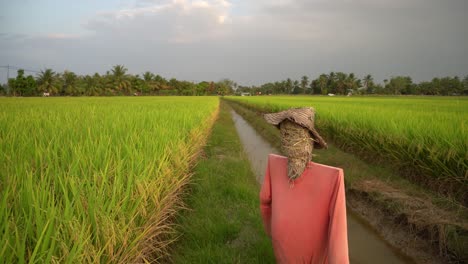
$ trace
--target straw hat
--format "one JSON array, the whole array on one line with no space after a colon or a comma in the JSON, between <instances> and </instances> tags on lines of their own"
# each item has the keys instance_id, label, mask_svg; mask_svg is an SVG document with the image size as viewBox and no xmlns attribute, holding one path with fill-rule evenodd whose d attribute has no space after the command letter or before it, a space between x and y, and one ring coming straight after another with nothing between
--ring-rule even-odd
<instances>
[{"instance_id":1,"label":"straw hat","mask_svg":"<svg viewBox=\"0 0 468 264\"><path fill-rule=\"evenodd\" d=\"M309 131L313 138L314 142L314 148L320 149L321 148L327 148L327 144L315 129L314 126L315 114L315 110L311 107L305 107L303 108L294 108L276 113L264 114L264 117L267 122L278 127L279 129L279 124L286 119L291 121L309 130Z\"/></svg>"}]
</instances>

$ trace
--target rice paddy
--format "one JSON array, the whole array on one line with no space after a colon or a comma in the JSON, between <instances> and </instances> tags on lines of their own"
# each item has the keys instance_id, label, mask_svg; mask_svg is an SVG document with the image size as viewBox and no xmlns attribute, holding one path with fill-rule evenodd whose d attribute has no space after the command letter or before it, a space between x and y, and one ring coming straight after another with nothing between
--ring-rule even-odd
<instances>
[{"instance_id":1,"label":"rice paddy","mask_svg":"<svg viewBox=\"0 0 468 264\"><path fill-rule=\"evenodd\" d=\"M190 179L190 167L207 138L219 110L219 99L214 97L116 97L84 98L0 98L0 228L2 235L0 239L0 263L125 263L162 262L168 255L168 246L175 240L175 231L172 219L183 206L181 192ZM259 97L229 97L228 99L263 112L273 112L293 107L313 106L317 111L316 126L322 135L344 149L378 160L393 164L412 180L447 196L466 203L468 183L468 99L459 97L444 98L432 97L350 97L263 96Z\"/></svg>"},{"instance_id":2,"label":"rice paddy","mask_svg":"<svg viewBox=\"0 0 468 264\"><path fill-rule=\"evenodd\" d=\"M468 98L458 97L338 97L263 96L261 97L230 97L229 100L234 100L262 112L274 112L294 107L312 106L317 110L316 126L326 137L337 143L341 147L362 154L370 159L379 159L384 162L390 163L402 170L404 175L421 185L460 201L466 204L468 187Z\"/></svg>"},{"instance_id":3,"label":"rice paddy","mask_svg":"<svg viewBox=\"0 0 468 264\"><path fill-rule=\"evenodd\" d=\"M172 226L168 222L180 204L179 190L187 183L190 164L205 141L218 109L218 97L144 97L138 98L120 97L116 98L0 98L0 228L2 235L0 241L0 259L6 263L111 263L123 263L153 261L164 256L166 247L171 241Z\"/></svg>"}]
</instances>

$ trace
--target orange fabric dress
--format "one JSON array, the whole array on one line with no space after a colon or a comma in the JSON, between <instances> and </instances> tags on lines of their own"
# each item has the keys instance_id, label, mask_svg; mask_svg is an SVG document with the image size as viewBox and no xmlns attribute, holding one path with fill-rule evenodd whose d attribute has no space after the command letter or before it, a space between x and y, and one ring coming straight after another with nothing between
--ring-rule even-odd
<instances>
[{"instance_id":1,"label":"orange fabric dress","mask_svg":"<svg viewBox=\"0 0 468 264\"><path fill-rule=\"evenodd\" d=\"M287 176L287 158L279 155L270 154L266 171L260 194L261 210L265 230L271 237L277 263L325 263L340 264L349 263L348 252L346 209L344 183L344 175L342 169L311 162L309 162L306 169L300 177L290 182Z\"/></svg>"}]
</instances>

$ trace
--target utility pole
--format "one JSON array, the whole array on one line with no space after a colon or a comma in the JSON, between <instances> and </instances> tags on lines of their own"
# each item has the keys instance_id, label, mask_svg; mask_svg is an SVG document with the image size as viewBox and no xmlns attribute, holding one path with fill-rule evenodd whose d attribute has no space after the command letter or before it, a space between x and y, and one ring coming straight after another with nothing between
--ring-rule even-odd
<instances>
[{"instance_id":1,"label":"utility pole","mask_svg":"<svg viewBox=\"0 0 468 264\"><path fill-rule=\"evenodd\" d=\"M7 76L6 89L7 94L10 94L10 88L8 84L8 80L10 79L9 71L10 69L15 70L24 70L24 72L27 72L40 73L39 71L27 69L22 68L15 66L10 66L9 64L5 66L1 66L0 64L0 68L6 68L7 70Z\"/></svg>"}]
</instances>

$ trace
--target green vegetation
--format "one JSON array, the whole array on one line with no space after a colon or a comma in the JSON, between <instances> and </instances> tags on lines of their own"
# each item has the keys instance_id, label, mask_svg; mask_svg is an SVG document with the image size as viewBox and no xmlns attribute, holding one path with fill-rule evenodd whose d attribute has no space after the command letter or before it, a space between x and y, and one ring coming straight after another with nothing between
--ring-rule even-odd
<instances>
[{"instance_id":1,"label":"green vegetation","mask_svg":"<svg viewBox=\"0 0 468 264\"><path fill-rule=\"evenodd\" d=\"M387 98L311 97L270 97L230 97L230 99L264 112L274 112L292 107L313 106L317 111L317 126L327 137L337 143L340 147L372 160L379 160L384 163L391 163L403 172L402 174L417 183L450 197L457 199L466 205L468 201L468 130L468 98L457 98Z\"/></svg>"},{"instance_id":2,"label":"green vegetation","mask_svg":"<svg viewBox=\"0 0 468 264\"><path fill-rule=\"evenodd\" d=\"M369 94L392 95L468 95L468 75L461 79L457 76L449 76L416 83L408 76L395 76L384 80L382 84L376 83L370 74L365 75L361 80L354 73L334 72L319 75L316 79L311 79L307 76L303 76L298 80L287 79L279 81L266 83L259 86L242 86L229 79L223 79L217 82L203 81L198 83L178 80L174 78L168 79L148 71L141 74L129 74L128 69L121 65L114 65L111 70L102 75L98 74L80 76L70 71L66 70L62 73L55 72L51 69L44 69L37 74L36 78L30 75L25 76L25 70L15 67L11 69L18 69L16 78L10 78L7 85L0 85L0 95L19 96L38 96L48 93L52 96L104 96L127 95L181 95L190 96L213 95L226 95L246 93L255 94L308 94L325 95L330 93L339 95L350 94L364 95Z\"/></svg>"},{"instance_id":3,"label":"green vegetation","mask_svg":"<svg viewBox=\"0 0 468 264\"><path fill-rule=\"evenodd\" d=\"M174 263L274 263L274 258L270 240L264 232L259 209L258 186L251 171L249 162L244 152L227 108L222 104L219 120L215 124L212 134L205 149L205 157L195 166L195 174L192 178L193 182L190 192L187 197L190 210L183 213L179 219L181 236L172 255Z\"/></svg>"},{"instance_id":4,"label":"green vegetation","mask_svg":"<svg viewBox=\"0 0 468 264\"><path fill-rule=\"evenodd\" d=\"M128 73L128 69L121 65L115 65L103 75L98 74L81 76L67 70L62 73L57 73L50 69L46 69L39 72L35 79L32 75L25 76L22 69L18 70L16 78L10 78L8 81L8 86L0 86L0 95L3 94L13 96L40 96L44 93L48 93L52 96L103 96L126 95L183 95L190 96L213 95L221 95L232 94L233 89L238 85L229 79L223 79L217 82L205 81L197 83L186 81L182 81L172 78L168 80L161 76L147 71L140 76L139 74L133 75Z\"/></svg>"},{"instance_id":5,"label":"green vegetation","mask_svg":"<svg viewBox=\"0 0 468 264\"><path fill-rule=\"evenodd\" d=\"M336 147L332 142L328 140L329 148L314 150L313 161L338 167L344 168L347 202L348 208L354 210L377 230L390 243L412 257L415 249L430 252L435 256L440 256L443 262L465 263L468 259L466 250L468 243L468 212L464 206L441 197L416 184L410 182L395 172L391 164L370 164L360 159L355 155L343 151ZM266 122L256 108L248 108L243 104L232 100L228 103L253 126L257 131L262 136L278 149L280 149L280 134L278 129ZM389 231L395 228L404 232L402 237L394 236ZM413 255L417 259L421 258L421 255ZM428 260L421 260L422 263Z\"/></svg>"},{"instance_id":6,"label":"green vegetation","mask_svg":"<svg viewBox=\"0 0 468 264\"><path fill-rule=\"evenodd\" d=\"M6 263L132 263L157 260L167 253L167 244L171 241L174 230L170 220L181 204L180 189L188 182L190 165L204 143L216 116L218 107L218 98L212 97L196 98L176 97L144 97L136 98L120 97L116 98L0 98L0 229L2 234L0 242L0 260Z\"/></svg>"},{"instance_id":7,"label":"green vegetation","mask_svg":"<svg viewBox=\"0 0 468 264\"><path fill-rule=\"evenodd\" d=\"M300 80L293 80L289 78L285 80L266 83L259 86L239 86L237 92L239 93L264 94L308 94L325 95L330 93L342 95L349 94L372 94L395 95L468 95L468 74L462 81L458 76L452 77L434 78L430 81L425 81L415 84L409 76L397 76L390 78L390 80L385 79L383 84L375 83L373 77L369 74L360 79L353 73L333 72L328 74L322 74L318 77L310 81L308 76L302 76Z\"/></svg>"}]
</instances>

